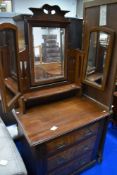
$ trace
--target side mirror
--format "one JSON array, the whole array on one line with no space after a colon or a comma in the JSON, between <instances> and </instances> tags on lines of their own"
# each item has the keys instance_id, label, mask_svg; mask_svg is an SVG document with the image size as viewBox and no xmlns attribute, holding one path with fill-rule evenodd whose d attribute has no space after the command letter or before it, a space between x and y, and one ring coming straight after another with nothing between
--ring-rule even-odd
<instances>
[{"instance_id":1,"label":"side mirror","mask_svg":"<svg viewBox=\"0 0 117 175\"><path fill-rule=\"evenodd\" d=\"M106 84L108 72L109 70L109 64L110 62L112 49L113 45L114 33L111 29L103 27L95 27L97 28L93 28L89 33L89 36L87 46L87 50L85 60L85 64L84 79L84 83L88 84L101 90L104 90Z\"/></svg>"},{"instance_id":2,"label":"side mirror","mask_svg":"<svg viewBox=\"0 0 117 175\"><path fill-rule=\"evenodd\" d=\"M17 102L17 101L21 94L20 91L19 79L18 70L19 69L18 65L19 65L18 60L18 56L17 37L17 31L16 27L12 24L4 23L5 24L0 24L0 89L1 99L3 107L4 112L6 112L10 111Z\"/></svg>"}]
</instances>

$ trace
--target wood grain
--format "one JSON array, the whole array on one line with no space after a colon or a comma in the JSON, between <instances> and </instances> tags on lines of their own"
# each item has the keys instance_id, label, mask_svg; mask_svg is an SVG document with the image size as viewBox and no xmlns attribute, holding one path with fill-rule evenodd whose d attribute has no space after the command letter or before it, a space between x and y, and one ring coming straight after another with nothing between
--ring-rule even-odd
<instances>
[{"instance_id":1,"label":"wood grain","mask_svg":"<svg viewBox=\"0 0 117 175\"><path fill-rule=\"evenodd\" d=\"M108 111L105 111L105 109L94 102L85 97L80 98L74 97L75 98L71 98L64 100L52 103L45 105L43 105L29 109L28 113L23 115L18 114L18 121L22 127L22 128L27 139L32 146L35 145L51 140L57 137L79 128L80 128L91 123L103 118L109 115ZM57 129L54 131L50 130L53 126L57 126Z\"/></svg>"},{"instance_id":2,"label":"wood grain","mask_svg":"<svg viewBox=\"0 0 117 175\"><path fill-rule=\"evenodd\" d=\"M68 92L73 90L77 90L81 88L81 87L74 84L66 84L68 85L63 85L51 88L39 90L37 91L38 90L26 93L23 95L24 101L27 101L40 98L43 97L47 97L52 95L57 94Z\"/></svg>"}]
</instances>

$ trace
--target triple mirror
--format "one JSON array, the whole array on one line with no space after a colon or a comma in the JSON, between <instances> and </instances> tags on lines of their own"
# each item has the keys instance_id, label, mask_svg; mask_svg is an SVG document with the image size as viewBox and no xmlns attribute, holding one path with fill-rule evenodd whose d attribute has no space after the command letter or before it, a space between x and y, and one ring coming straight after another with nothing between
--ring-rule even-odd
<instances>
[{"instance_id":1,"label":"triple mirror","mask_svg":"<svg viewBox=\"0 0 117 175\"><path fill-rule=\"evenodd\" d=\"M107 80L107 75L109 70L109 66L111 54L112 49L113 37L113 31L108 28L101 27L97 27L95 28L94 28L90 31L88 40L87 49L86 62L85 67L84 78L84 82L90 85L99 89L104 90L105 85Z\"/></svg>"}]
</instances>

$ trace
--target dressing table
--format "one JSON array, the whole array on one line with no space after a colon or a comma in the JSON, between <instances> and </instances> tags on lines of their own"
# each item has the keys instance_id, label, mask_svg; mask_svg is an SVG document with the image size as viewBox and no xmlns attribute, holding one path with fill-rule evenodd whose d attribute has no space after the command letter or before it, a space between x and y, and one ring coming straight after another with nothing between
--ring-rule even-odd
<instances>
[{"instance_id":1,"label":"dressing table","mask_svg":"<svg viewBox=\"0 0 117 175\"><path fill-rule=\"evenodd\" d=\"M0 43L0 75L1 94L3 101L3 108L6 113L14 108L12 111L18 123L19 132L23 135L22 140L22 147L26 150L22 153L26 159L27 168L30 174L39 175L64 175L80 173L84 169L89 167L96 162L101 162L108 119L110 115L109 105L106 105L106 99L101 100L97 98L90 96L91 89L97 89L97 94L92 94L98 96L98 93L104 94L104 92L108 80L109 64L111 61L111 55L113 44L114 33L110 28L100 27L94 27L85 34L86 40L86 47L84 43L84 50L72 49L68 49L67 40L68 39L67 30L69 23L64 16L67 12L62 10L57 6L50 6L46 4L41 8L30 8L33 13L33 16L25 18L25 23L26 29L23 31L27 33L27 44L24 49L18 53L18 32L16 26L9 24L0 24L0 33L3 39ZM12 45L15 49L15 53L14 57L10 57L11 49L9 30L14 34L14 42ZM2 61L8 58L11 59L16 67L11 68ZM4 52L5 48L8 52Z\"/></svg>"}]
</instances>

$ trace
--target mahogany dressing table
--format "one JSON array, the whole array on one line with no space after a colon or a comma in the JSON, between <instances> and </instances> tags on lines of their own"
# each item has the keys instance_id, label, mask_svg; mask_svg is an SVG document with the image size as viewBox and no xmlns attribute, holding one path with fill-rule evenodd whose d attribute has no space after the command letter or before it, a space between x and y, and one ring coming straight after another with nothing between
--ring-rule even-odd
<instances>
[{"instance_id":1,"label":"mahogany dressing table","mask_svg":"<svg viewBox=\"0 0 117 175\"><path fill-rule=\"evenodd\" d=\"M27 37L27 44L24 50L18 53L18 34L17 27L11 24L0 24L0 33L3 39L0 42L0 73L1 75L0 80L1 96L3 100L3 107L6 114L14 107L12 111L17 121L19 130L22 136L23 155L26 160L27 169L31 175L66 175L79 173L86 168L88 168L96 162L101 162L102 158L104 142L106 133L107 123L110 112L109 108L105 103L106 98L103 103L99 99L93 98L89 95L86 87L90 87L97 90L97 95L98 97L98 92L103 94L105 89L108 78L109 64L111 60L111 54L113 43L113 37L114 33L110 28L100 27L93 27L85 34L86 38L86 46L83 51L76 49L68 49L67 42L67 28L69 23L64 16L67 11L63 11L57 6L50 6L46 4L41 8L30 8L34 14L30 17L25 18L25 22ZM14 67L5 64L5 60L9 58L14 63ZM11 48L11 36L12 34L14 42L12 45L15 48L14 57Z\"/></svg>"}]
</instances>

